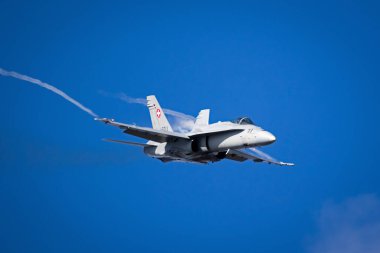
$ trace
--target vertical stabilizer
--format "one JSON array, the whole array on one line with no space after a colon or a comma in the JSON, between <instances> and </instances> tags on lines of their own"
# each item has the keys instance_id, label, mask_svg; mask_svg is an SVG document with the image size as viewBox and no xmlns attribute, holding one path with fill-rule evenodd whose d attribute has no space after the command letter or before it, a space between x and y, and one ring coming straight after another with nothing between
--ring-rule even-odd
<instances>
[{"instance_id":1,"label":"vertical stabilizer","mask_svg":"<svg viewBox=\"0 0 380 253\"><path fill-rule=\"evenodd\" d=\"M153 95L149 95L151 96L147 96L147 104L150 114L153 129L162 130L166 131L173 132L173 131L164 113L155 96Z\"/></svg>"},{"instance_id":2,"label":"vertical stabilizer","mask_svg":"<svg viewBox=\"0 0 380 253\"><path fill-rule=\"evenodd\" d=\"M210 109L203 109L205 110L201 110L196 118L192 132L194 132L201 131L203 127L209 125L209 121Z\"/></svg>"}]
</instances>

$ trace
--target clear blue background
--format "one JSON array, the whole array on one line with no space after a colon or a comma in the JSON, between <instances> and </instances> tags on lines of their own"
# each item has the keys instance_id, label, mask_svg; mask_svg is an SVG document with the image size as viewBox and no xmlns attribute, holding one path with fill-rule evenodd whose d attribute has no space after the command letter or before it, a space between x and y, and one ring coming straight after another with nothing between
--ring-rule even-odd
<instances>
[{"instance_id":1,"label":"clear blue background","mask_svg":"<svg viewBox=\"0 0 380 253\"><path fill-rule=\"evenodd\" d=\"M0 78L0 252L306 252L316 231L318 212L327 200L339 200L362 193L380 194L378 155L379 138L380 24L379 7L376 1L306 1L182 2L154 1L150 2L50 1L1 1L0 5L0 67L26 74L57 86L102 116L111 117L123 122L150 126L147 108L99 95L99 91L122 92L134 97L156 94L162 106L193 115L203 108L211 108L211 121L228 120L241 115L250 115L259 125L277 135L277 142L263 150L283 161L295 162L297 166L290 169L271 165L225 161L205 166L179 163L165 164L145 156L139 148L102 142L103 137L136 140L140 139L124 135L117 129L99 123L58 96L34 85L7 77Z\"/></svg>"}]
</instances>

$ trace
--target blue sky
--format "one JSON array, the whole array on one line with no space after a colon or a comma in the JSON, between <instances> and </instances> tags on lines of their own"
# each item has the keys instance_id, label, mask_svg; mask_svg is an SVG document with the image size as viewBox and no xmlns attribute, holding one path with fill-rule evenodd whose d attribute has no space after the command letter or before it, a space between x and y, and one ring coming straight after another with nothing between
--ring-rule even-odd
<instances>
[{"instance_id":1,"label":"blue sky","mask_svg":"<svg viewBox=\"0 0 380 253\"><path fill-rule=\"evenodd\" d=\"M123 92L134 97L156 94L162 106L195 116L200 109L211 108L211 121L228 120L246 114L261 126L277 135L277 142L263 150L283 161L295 162L298 166L289 168L260 164L225 161L205 166L173 163L165 164L145 156L138 148L102 142L104 137L140 140L123 134L117 129L100 124L65 100L41 88L19 80L0 76L0 122L0 252L317 252L335 252L342 242L331 243L327 238L340 238L352 231L350 239L373 233L379 228L379 197L380 193L378 164L379 126L379 84L380 30L379 5L374 1L287 1L183 2L19 1L2 1L0 7L0 67L22 73L55 85L102 116L111 117L123 122L150 126L149 114L146 108L101 95L98 91ZM328 235L325 228L326 222L340 226ZM380 246L374 241L364 242L377 250ZM352 205L363 208L352 212ZM343 222L334 217L346 217Z\"/></svg>"}]
</instances>

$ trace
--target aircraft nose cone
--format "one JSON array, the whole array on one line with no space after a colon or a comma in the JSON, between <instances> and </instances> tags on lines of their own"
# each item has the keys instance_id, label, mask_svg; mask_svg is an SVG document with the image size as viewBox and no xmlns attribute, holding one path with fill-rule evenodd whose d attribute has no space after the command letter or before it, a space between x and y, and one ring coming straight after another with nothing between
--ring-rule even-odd
<instances>
[{"instance_id":1,"label":"aircraft nose cone","mask_svg":"<svg viewBox=\"0 0 380 253\"><path fill-rule=\"evenodd\" d=\"M276 137L271 133L266 131L263 131L262 136L264 144L265 145L271 144L272 143L276 141Z\"/></svg>"},{"instance_id":2,"label":"aircraft nose cone","mask_svg":"<svg viewBox=\"0 0 380 253\"><path fill-rule=\"evenodd\" d=\"M268 132L268 137L267 137L269 142L272 143L276 141L276 137L272 134Z\"/></svg>"}]
</instances>

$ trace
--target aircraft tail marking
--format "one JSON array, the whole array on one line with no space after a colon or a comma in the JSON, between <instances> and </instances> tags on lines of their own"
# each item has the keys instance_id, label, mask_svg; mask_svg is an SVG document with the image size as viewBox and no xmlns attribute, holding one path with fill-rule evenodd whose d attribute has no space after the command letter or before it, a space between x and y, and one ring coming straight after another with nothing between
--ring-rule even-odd
<instances>
[{"instance_id":1,"label":"aircraft tail marking","mask_svg":"<svg viewBox=\"0 0 380 253\"><path fill-rule=\"evenodd\" d=\"M155 96L153 95L149 95L151 96L147 96L147 106L149 110L153 129L162 130L166 131L173 132L172 128L169 123L164 113L164 112Z\"/></svg>"}]
</instances>

